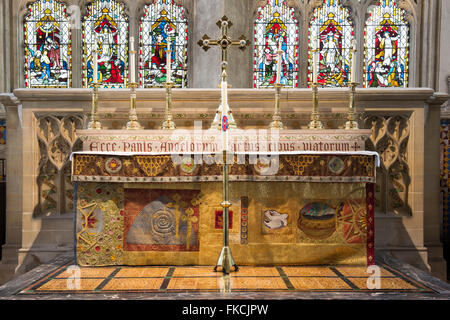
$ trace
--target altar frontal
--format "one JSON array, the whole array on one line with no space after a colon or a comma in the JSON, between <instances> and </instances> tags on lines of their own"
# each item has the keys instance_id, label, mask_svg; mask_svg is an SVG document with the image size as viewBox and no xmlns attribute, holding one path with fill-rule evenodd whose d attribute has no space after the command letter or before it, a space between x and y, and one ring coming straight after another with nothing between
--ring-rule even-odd
<instances>
[{"instance_id":1,"label":"altar frontal","mask_svg":"<svg viewBox=\"0 0 450 320\"><path fill-rule=\"evenodd\" d=\"M177 165L170 154L150 154L118 155L81 152L73 154L73 179L76 184L77 219L76 226L76 248L77 264L85 266L126 265L213 265L220 250L223 225L221 163L196 165L193 157L184 157ZM230 206L229 215L230 245L238 265L311 264L373 264L373 189L375 181L376 155L369 152L352 152L345 154L309 154L301 151L290 154L278 154L269 161L251 160L251 155L244 155L244 163L238 164L238 155L234 156L235 163L230 165ZM276 172L268 172L276 164Z\"/></svg>"}]
</instances>

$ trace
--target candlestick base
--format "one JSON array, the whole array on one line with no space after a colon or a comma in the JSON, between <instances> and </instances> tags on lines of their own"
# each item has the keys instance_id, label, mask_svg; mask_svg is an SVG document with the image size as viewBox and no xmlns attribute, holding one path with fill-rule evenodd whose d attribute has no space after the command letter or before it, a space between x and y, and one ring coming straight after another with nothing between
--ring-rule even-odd
<instances>
[{"instance_id":1,"label":"candlestick base","mask_svg":"<svg viewBox=\"0 0 450 320\"><path fill-rule=\"evenodd\" d=\"M352 81L349 84L350 91L349 96L349 109L347 119L348 120L345 124L345 129L348 130L355 130L359 129L357 121L355 121L355 89L358 84L358 83Z\"/></svg>"},{"instance_id":2,"label":"candlestick base","mask_svg":"<svg viewBox=\"0 0 450 320\"><path fill-rule=\"evenodd\" d=\"M92 97L92 110L91 114L90 121L87 126L88 130L101 130L102 126L99 120L98 115L98 90L100 85L97 83L93 83L92 86L93 86Z\"/></svg>"},{"instance_id":3,"label":"candlestick base","mask_svg":"<svg viewBox=\"0 0 450 320\"><path fill-rule=\"evenodd\" d=\"M274 115L273 120L269 125L269 128L272 129L278 129L280 130L284 129L283 123L281 121L279 116L277 120L275 116Z\"/></svg>"},{"instance_id":4,"label":"candlestick base","mask_svg":"<svg viewBox=\"0 0 450 320\"><path fill-rule=\"evenodd\" d=\"M176 125L175 124L171 119L169 119L165 120L162 124L161 129L166 130L172 130L176 129Z\"/></svg>"},{"instance_id":5,"label":"candlestick base","mask_svg":"<svg viewBox=\"0 0 450 320\"><path fill-rule=\"evenodd\" d=\"M358 124L357 122L353 120L354 121L347 121L345 124L345 130L355 130L359 129Z\"/></svg>"},{"instance_id":6,"label":"candlestick base","mask_svg":"<svg viewBox=\"0 0 450 320\"><path fill-rule=\"evenodd\" d=\"M221 267L221 271L225 274L229 274L232 268L234 267L234 271L236 272L238 271L238 267L235 262L232 256L230 248L228 246L224 246L222 249L216 265L214 268L214 272L219 272L218 268Z\"/></svg>"},{"instance_id":7,"label":"candlestick base","mask_svg":"<svg viewBox=\"0 0 450 320\"><path fill-rule=\"evenodd\" d=\"M308 128L308 129L315 130L319 130L323 129L323 125L321 121L319 120L313 120L309 123Z\"/></svg>"},{"instance_id":8,"label":"candlestick base","mask_svg":"<svg viewBox=\"0 0 450 320\"><path fill-rule=\"evenodd\" d=\"M274 88L275 86L276 91L275 96L275 104L274 113L272 118L272 122L269 124L269 128L274 129L283 129L283 124L281 120L280 109L280 95L281 89L283 85L279 83L275 83Z\"/></svg>"},{"instance_id":9,"label":"candlestick base","mask_svg":"<svg viewBox=\"0 0 450 320\"><path fill-rule=\"evenodd\" d=\"M311 85L313 92L313 111L311 116L311 120L308 126L308 129L315 130L319 130L323 129L323 125L321 121L318 119L320 119L320 115L318 111L318 83L316 82L312 82Z\"/></svg>"},{"instance_id":10,"label":"candlestick base","mask_svg":"<svg viewBox=\"0 0 450 320\"><path fill-rule=\"evenodd\" d=\"M93 120L89 122L87 127L89 131L90 130L100 130L102 129L102 125L101 125L100 121L96 120Z\"/></svg>"},{"instance_id":11,"label":"candlestick base","mask_svg":"<svg viewBox=\"0 0 450 320\"><path fill-rule=\"evenodd\" d=\"M137 120L137 115L135 110L130 110L129 117L130 120L127 122L126 127L127 130L136 130L143 129L143 128Z\"/></svg>"},{"instance_id":12,"label":"candlestick base","mask_svg":"<svg viewBox=\"0 0 450 320\"><path fill-rule=\"evenodd\" d=\"M172 118L171 110L172 106L172 94L171 90L174 86L174 82L165 82L163 86L166 88L166 102L165 119L161 127L162 130L172 130L176 129L176 126Z\"/></svg>"}]
</instances>

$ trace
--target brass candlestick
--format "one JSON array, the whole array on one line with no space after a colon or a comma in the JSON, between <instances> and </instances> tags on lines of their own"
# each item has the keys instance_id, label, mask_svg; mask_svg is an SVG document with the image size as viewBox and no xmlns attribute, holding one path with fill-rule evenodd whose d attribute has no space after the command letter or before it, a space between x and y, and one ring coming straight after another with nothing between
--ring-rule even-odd
<instances>
[{"instance_id":1,"label":"brass candlestick","mask_svg":"<svg viewBox=\"0 0 450 320\"><path fill-rule=\"evenodd\" d=\"M173 120L171 112L171 108L172 102L171 104L172 90L170 90L174 87L174 83L172 82L166 82L165 81L164 86L166 89L166 102L165 119L161 127L164 130L172 130L176 129L176 126Z\"/></svg>"},{"instance_id":2,"label":"brass candlestick","mask_svg":"<svg viewBox=\"0 0 450 320\"><path fill-rule=\"evenodd\" d=\"M92 109L91 114L90 121L88 124L88 129L91 130L101 130L102 126L99 120L98 111L98 89L100 85L97 83L93 83L92 100Z\"/></svg>"},{"instance_id":3,"label":"brass candlestick","mask_svg":"<svg viewBox=\"0 0 450 320\"><path fill-rule=\"evenodd\" d=\"M318 110L318 83L316 82L311 83L311 84L313 91L313 110L311 116L311 120L308 126L308 129L312 129L317 130L323 129L323 125L321 121L320 120L320 116Z\"/></svg>"},{"instance_id":4,"label":"brass candlestick","mask_svg":"<svg viewBox=\"0 0 450 320\"><path fill-rule=\"evenodd\" d=\"M136 89L138 85L138 84L133 82L129 84L130 90L130 103L129 120L126 125L126 129L129 130L135 130L142 129L142 127L137 120L138 120L137 114L136 111Z\"/></svg>"},{"instance_id":5,"label":"brass candlestick","mask_svg":"<svg viewBox=\"0 0 450 320\"><path fill-rule=\"evenodd\" d=\"M269 126L272 129L283 129L283 124L281 120L280 103L280 96L281 88L283 85L279 83L275 83L275 86L274 84L276 90L275 95L275 108L274 113L272 119L272 121Z\"/></svg>"},{"instance_id":6,"label":"brass candlestick","mask_svg":"<svg viewBox=\"0 0 450 320\"><path fill-rule=\"evenodd\" d=\"M359 83L354 82L350 82L349 85L350 90L349 99L349 109L347 118L348 120L345 125L345 129L348 130L355 130L359 129L357 121L355 119L356 114L355 113L355 106L354 108L355 102L355 89L358 84Z\"/></svg>"}]
</instances>

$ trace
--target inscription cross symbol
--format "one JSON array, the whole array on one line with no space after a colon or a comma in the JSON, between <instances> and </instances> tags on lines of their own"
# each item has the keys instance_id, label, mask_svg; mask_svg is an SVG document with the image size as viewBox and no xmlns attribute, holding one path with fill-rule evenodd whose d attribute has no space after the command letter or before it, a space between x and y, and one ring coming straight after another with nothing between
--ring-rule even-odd
<instances>
[{"instance_id":1,"label":"inscription cross symbol","mask_svg":"<svg viewBox=\"0 0 450 320\"><path fill-rule=\"evenodd\" d=\"M206 51L210 49L214 45L220 46L222 50L222 71L226 70L227 62L227 51L230 46L234 45L238 45L240 50L245 50L246 46L250 44L250 41L246 39L245 35L241 35L237 40L232 40L228 35L228 29L233 25L231 21L225 16L224 16L216 23L219 28L221 28L222 33L222 37L216 40L212 39L206 34L202 37L202 39L198 41L199 46L200 46Z\"/></svg>"}]
</instances>

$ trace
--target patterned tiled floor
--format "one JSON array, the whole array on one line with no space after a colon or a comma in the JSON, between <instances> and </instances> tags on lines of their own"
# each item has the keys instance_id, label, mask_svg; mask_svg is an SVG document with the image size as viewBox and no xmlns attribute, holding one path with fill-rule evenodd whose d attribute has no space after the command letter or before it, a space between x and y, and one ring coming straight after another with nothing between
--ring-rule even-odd
<instances>
[{"instance_id":1,"label":"patterned tiled floor","mask_svg":"<svg viewBox=\"0 0 450 320\"><path fill-rule=\"evenodd\" d=\"M282 292L319 291L358 292L433 292L432 290L401 273L385 265L380 266L379 288L374 289L368 288L369 276L366 267L332 266L305 267L301 266L252 267L248 266L241 266L238 272L232 272L228 277L219 272L213 272L213 267L200 266L196 267L167 266L161 267L77 267L70 265L66 265L45 276L20 292L19 295L29 295L59 293L87 293L168 292Z\"/></svg>"}]
</instances>

